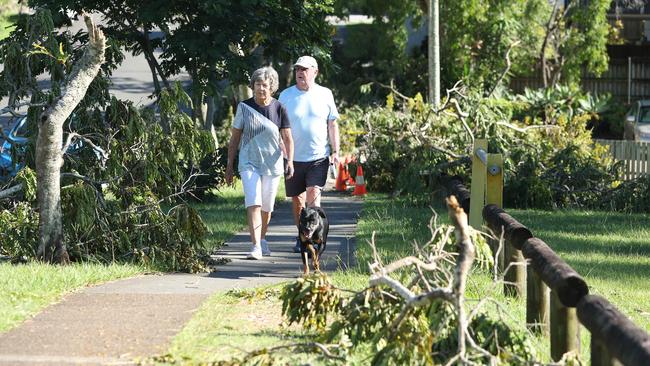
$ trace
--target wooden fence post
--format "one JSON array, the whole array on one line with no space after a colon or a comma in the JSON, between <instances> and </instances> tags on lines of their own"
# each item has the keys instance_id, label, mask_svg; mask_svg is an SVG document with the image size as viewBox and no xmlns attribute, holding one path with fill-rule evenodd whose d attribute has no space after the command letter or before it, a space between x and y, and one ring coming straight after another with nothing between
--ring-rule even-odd
<instances>
[{"instance_id":1,"label":"wooden fence post","mask_svg":"<svg viewBox=\"0 0 650 366\"><path fill-rule=\"evenodd\" d=\"M481 150L487 155L487 139L476 139L472 151L472 172L470 192L471 191L469 221L469 225L478 230L481 229L482 223L482 217L481 215L485 200L485 194L487 174L487 158L484 162L477 152Z\"/></svg>"},{"instance_id":2,"label":"wooden fence post","mask_svg":"<svg viewBox=\"0 0 650 366\"><path fill-rule=\"evenodd\" d=\"M533 332L548 335L549 319L549 289L531 266L527 266L527 281L526 304L526 322L529 329Z\"/></svg>"},{"instance_id":3,"label":"wooden fence post","mask_svg":"<svg viewBox=\"0 0 650 366\"><path fill-rule=\"evenodd\" d=\"M504 270L506 271L504 275L504 295L514 297L523 297L526 290L526 269L527 267L525 259L521 251L513 247L511 243L507 242L504 249Z\"/></svg>"},{"instance_id":4,"label":"wooden fence post","mask_svg":"<svg viewBox=\"0 0 650 366\"><path fill-rule=\"evenodd\" d=\"M579 324L575 308L565 307L561 302L556 291L551 290L550 301L550 326L551 356L554 361L559 361L565 353L572 351L579 352Z\"/></svg>"}]
</instances>

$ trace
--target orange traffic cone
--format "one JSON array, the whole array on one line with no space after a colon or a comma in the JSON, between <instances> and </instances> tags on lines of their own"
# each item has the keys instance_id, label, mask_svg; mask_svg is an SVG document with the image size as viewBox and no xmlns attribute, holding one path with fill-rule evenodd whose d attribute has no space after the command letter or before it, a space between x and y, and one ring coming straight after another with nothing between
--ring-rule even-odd
<instances>
[{"instance_id":1,"label":"orange traffic cone","mask_svg":"<svg viewBox=\"0 0 650 366\"><path fill-rule=\"evenodd\" d=\"M338 172L336 181L335 188L338 191L346 191L347 189L347 178L348 174L347 170L342 163L339 162L338 167Z\"/></svg>"},{"instance_id":2,"label":"orange traffic cone","mask_svg":"<svg viewBox=\"0 0 650 366\"><path fill-rule=\"evenodd\" d=\"M366 188L366 186L361 165L362 164L357 164L357 169L355 187L353 192L352 195L364 195L367 193Z\"/></svg>"},{"instance_id":3,"label":"orange traffic cone","mask_svg":"<svg viewBox=\"0 0 650 366\"><path fill-rule=\"evenodd\" d=\"M346 176L348 180L347 184L350 186L356 185L355 178L350 175L349 172L349 164L354 161L354 158L349 155L345 158L346 173L348 174Z\"/></svg>"}]
</instances>

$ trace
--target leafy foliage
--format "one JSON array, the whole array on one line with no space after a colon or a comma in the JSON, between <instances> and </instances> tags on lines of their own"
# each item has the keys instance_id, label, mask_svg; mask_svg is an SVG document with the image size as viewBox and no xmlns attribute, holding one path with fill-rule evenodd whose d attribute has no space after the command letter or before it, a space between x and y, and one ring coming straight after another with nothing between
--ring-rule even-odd
<instances>
[{"instance_id":1,"label":"leafy foliage","mask_svg":"<svg viewBox=\"0 0 650 366\"><path fill-rule=\"evenodd\" d=\"M318 330L322 329L326 326L328 318L334 313L338 311L341 296L338 290L334 287L326 274L322 273L316 273L299 279L295 282L286 286L283 290L280 298L283 299L282 314L286 316L290 324L295 323L302 323L306 329L314 329Z\"/></svg>"},{"instance_id":2,"label":"leafy foliage","mask_svg":"<svg viewBox=\"0 0 650 366\"><path fill-rule=\"evenodd\" d=\"M177 83L161 93L157 114L150 108L139 109L109 96L107 77L122 57L114 43L109 43L108 60L72 116L64 125L64 139L69 138L76 147L74 153L66 152L62 169L62 202L64 237L72 259L106 262L125 261L155 265L163 269L190 271L203 270L207 252L203 241L208 232L198 213L185 202L200 181L202 190L222 184L222 169L210 135L196 126L193 120L183 111L183 107L191 107L191 100ZM52 100L60 94L61 85L71 70L72 63L80 57L86 34L54 34L52 17L48 10L38 10L34 15L21 20L10 37L0 44L0 54L5 62L0 84L0 92L9 97L11 107L25 100L34 103ZM35 233L37 225L33 213L35 204L35 178L30 168L34 166L33 143L39 127L37 121L42 113L43 105L31 105L28 111L27 146L25 157L26 168L9 185L23 183L23 198L0 201L0 208L13 210L3 218L8 224L0 228L16 241L3 242L0 250L12 256L33 257L35 234L31 240L21 240L17 233ZM40 75L49 75L53 84L50 90L40 90L35 78ZM35 52L30 52L33 43L39 44ZM201 171L202 167L210 168L208 172Z\"/></svg>"},{"instance_id":3,"label":"leafy foliage","mask_svg":"<svg viewBox=\"0 0 650 366\"><path fill-rule=\"evenodd\" d=\"M38 230L38 212L33 209L29 203L25 202L18 202L9 207L0 210L0 254L8 256L15 260L23 261L35 257L37 248Z\"/></svg>"},{"instance_id":4,"label":"leafy foliage","mask_svg":"<svg viewBox=\"0 0 650 366\"><path fill-rule=\"evenodd\" d=\"M608 58L606 50L606 44L610 27L605 15L611 4L609 0L596 0L582 3L569 3L573 6L569 8L566 17L559 11L557 22L555 38L563 41L555 43L553 52L555 75L554 80L572 83L578 82L582 74L583 68L593 74L598 75L607 69Z\"/></svg>"},{"instance_id":5,"label":"leafy foliage","mask_svg":"<svg viewBox=\"0 0 650 366\"><path fill-rule=\"evenodd\" d=\"M438 148L437 136L450 136L449 144L459 146L467 141L462 133L462 124L454 123L446 116L433 115L430 106L424 104L421 97L417 97L401 111L394 111L387 108L350 108L341 118L344 123L358 126L367 133L357 136L357 148L362 158L365 175L368 177L367 183L370 190L381 191L391 191L397 189L404 192L427 192L431 186L428 173L434 171L437 165L447 161L445 153Z\"/></svg>"},{"instance_id":6,"label":"leafy foliage","mask_svg":"<svg viewBox=\"0 0 650 366\"><path fill-rule=\"evenodd\" d=\"M46 8L52 11L55 25L70 24L75 17L82 12L100 15L103 21L102 27L117 49L137 55L143 54L147 59L155 89L154 93L158 98L162 90L171 88L170 77L186 71L192 79L191 97L193 101L191 117L202 121L201 105L209 95L218 103L228 105L224 95L226 86L247 84L251 71L266 63L287 63L300 54L310 53L322 60L329 60L329 52L331 28L324 18L332 12L332 0L306 1L297 0L237 1L224 0L178 1L160 1L148 2L125 0L107 2L94 0L29 0L31 8ZM116 66L121 60L115 59Z\"/></svg>"},{"instance_id":7,"label":"leafy foliage","mask_svg":"<svg viewBox=\"0 0 650 366\"><path fill-rule=\"evenodd\" d=\"M375 89L370 93L361 92L361 86L371 81L375 81L387 84L394 82L399 89L414 94L425 86L424 81L413 69L415 65L426 63L421 52L409 53L406 49L409 35L407 27L408 23L415 29L423 24L422 14L415 1L394 2L389 0L369 1L336 1L335 7L341 18L351 14L367 14L372 20L372 24L350 24L340 28L340 36L333 46L332 58L340 72L328 73L326 83L333 86L339 100L352 105L369 103L382 98L386 94L383 90ZM367 47L371 43L380 47Z\"/></svg>"},{"instance_id":8,"label":"leafy foliage","mask_svg":"<svg viewBox=\"0 0 650 366\"><path fill-rule=\"evenodd\" d=\"M414 364L425 365L445 363L458 355L457 315L451 302L436 299L424 304L408 305L404 298L394 290L380 286L371 286L348 297L340 298L339 290L331 286L324 289L320 282L327 278L321 275L317 278L307 277L287 285L283 291L283 312L290 322L301 322L304 327L321 331L321 337L328 343L337 342L351 351L371 352L371 365L391 365ZM484 314L471 318L469 333L481 348L493 356L489 359L480 353L472 354L471 358L482 359L486 364L495 361L505 364L523 364L534 361L533 348L525 333L513 329L500 320L495 320ZM436 257L437 269L428 271L415 271L405 267L393 277L416 294L425 294L427 288L446 288L450 286L455 255L444 250L448 245L449 233L445 227L436 227L431 229L433 237L430 242L417 251L418 258ZM323 320L320 327L314 327L314 314L321 314L334 321L330 323ZM336 307L322 298L337 298ZM318 293L320 298L307 296ZM331 292L326 294L323 290Z\"/></svg>"},{"instance_id":9,"label":"leafy foliage","mask_svg":"<svg viewBox=\"0 0 650 366\"><path fill-rule=\"evenodd\" d=\"M530 65L535 65L536 53L541 45L543 33L542 25L538 23L549 12L547 0L539 0L520 2L505 1L501 0L488 3L474 0L463 0L450 2L441 2L440 17L445 20L441 22L443 38L441 44L442 80L444 84L450 86L460 79L471 85L482 86L487 90L491 89L496 83L501 71L506 69L505 56L509 48L513 47L510 56L513 73L531 69ZM517 41L519 46L514 46Z\"/></svg>"},{"instance_id":10,"label":"leafy foliage","mask_svg":"<svg viewBox=\"0 0 650 366\"><path fill-rule=\"evenodd\" d=\"M612 190L607 193L606 197L602 200L599 208L606 210L616 210L626 212L648 212L650 205L650 176L645 176L632 180L614 182Z\"/></svg>"},{"instance_id":11,"label":"leafy foliage","mask_svg":"<svg viewBox=\"0 0 650 366\"><path fill-rule=\"evenodd\" d=\"M619 204L609 205L619 185L622 172L620 163L615 163L605 149L593 144L589 127L594 119L607 114L611 105L607 100L583 95L579 90L568 86L558 86L538 91L527 90L525 95L505 98L483 98L479 93L466 89L456 96L452 94L452 102L439 114L416 97L404 100L401 106L395 107L388 103L386 107L364 108L350 108L341 116L341 123L353 132L343 139L354 139L358 153L363 164L366 180L370 190L406 194L414 203L429 204L443 185L446 177L458 175L469 182L469 155L473 137L488 138L490 152L501 152L504 156L505 181L504 192L505 205L509 207L538 208L548 209L570 207L594 208L613 207L624 210L637 209L645 210L642 205L633 204L633 197L626 204L623 194L617 195ZM640 189L632 189L636 196L642 195ZM460 109L450 107L456 99ZM625 186L629 193L632 185Z\"/></svg>"},{"instance_id":12,"label":"leafy foliage","mask_svg":"<svg viewBox=\"0 0 650 366\"><path fill-rule=\"evenodd\" d=\"M472 319L469 325L469 333L483 349L487 350L491 354L497 356L499 360L505 364L512 365L527 365L535 360L535 356L531 342L525 333L520 330L510 327L501 320L495 319L484 313L480 313ZM454 352L457 347L457 330L452 330L445 338L440 338L433 346L434 360L436 363L445 364L454 356ZM476 361L487 363L490 361L487 357L479 357Z\"/></svg>"}]
</instances>

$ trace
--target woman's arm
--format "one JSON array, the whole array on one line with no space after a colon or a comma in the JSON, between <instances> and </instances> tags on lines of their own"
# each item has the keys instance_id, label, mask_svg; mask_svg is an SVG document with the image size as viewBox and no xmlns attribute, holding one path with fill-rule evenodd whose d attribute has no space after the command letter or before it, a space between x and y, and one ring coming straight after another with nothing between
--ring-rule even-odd
<instances>
[{"instance_id":1,"label":"woman's arm","mask_svg":"<svg viewBox=\"0 0 650 366\"><path fill-rule=\"evenodd\" d=\"M280 132L286 151L285 150L287 161L287 165L285 175L287 179L291 178L294 172L293 161L294 148L292 136L290 128L281 128Z\"/></svg>"},{"instance_id":2,"label":"woman's arm","mask_svg":"<svg viewBox=\"0 0 650 366\"><path fill-rule=\"evenodd\" d=\"M231 128L231 136L228 149L228 160L225 175L225 180L228 185L233 185L234 168L234 164L235 156L237 152L241 137L242 133L242 129Z\"/></svg>"}]
</instances>

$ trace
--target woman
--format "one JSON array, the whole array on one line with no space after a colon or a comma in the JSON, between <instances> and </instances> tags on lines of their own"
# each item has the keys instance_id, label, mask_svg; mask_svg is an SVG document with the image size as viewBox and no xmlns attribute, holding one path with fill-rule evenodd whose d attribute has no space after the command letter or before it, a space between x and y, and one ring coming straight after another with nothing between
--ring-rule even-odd
<instances>
[{"instance_id":1,"label":"woman","mask_svg":"<svg viewBox=\"0 0 650 366\"><path fill-rule=\"evenodd\" d=\"M246 257L250 259L260 259L264 256L270 256L271 252L265 237L273 208L278 187L283 171L288 179L293 175L293 143L288 115L283 105L271 96L278 90L278 73L271 67L263 67L253 73L250 85L254 93L254 97L239 103L231 131L232 135L230 140L228 152L228 161L225 176L227 184L233 184L234 164L235 155L239 146L239 159L238 168L243 184L249 229L252 245L251 251ZM286 168L283 167L283 154L286 161Z\"/></svg>"}]
</instances>

